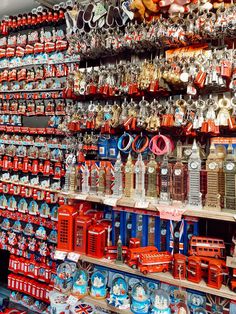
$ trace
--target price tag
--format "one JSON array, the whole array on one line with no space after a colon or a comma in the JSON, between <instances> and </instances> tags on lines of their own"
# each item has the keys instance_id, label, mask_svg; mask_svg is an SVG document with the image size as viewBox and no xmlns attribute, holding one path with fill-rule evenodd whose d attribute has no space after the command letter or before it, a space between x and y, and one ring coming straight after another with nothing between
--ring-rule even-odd
<instances>
[{"instance_id":1,"label":"price tag","mask_svg":"<svg viewBox=\"0 0 236 314\"><path fill-rule=\"evenodd\" d=\"M157 208L160 214L160 218L163 219L171 220L176 221L180 221L182 218L182 216L186 209L180 209L166 205L158 205Z\"/></svg>"},{"instance_id":2,"label":"price tag","mask_svg":"<svg viewBox=\"0 0 236 314\"><path fill-rule=\"evenodd\" d=\"M67 255L67 252L61 251L56 250L55 252L54 259L60 260L64 261Z\"/></svg>"},{"instance_id":3,"label":"price tag","mask_svg":"<svg viewBox=\"0 0 236 314\"><path fill-rule=\"evenodd\" d=\"M67 300L66 302L70 305L72 306L76 304L78 301L78 299L72 295L70 295Z\"/></svg>"},{"instance_id":4,"label":"price tag","mask_svg":"<svg viewBox=\"0 0 236 314\"><path fill-rule=\"evenodd\" d=\"M104 200L104 204L110 206L114 207L115 205L116 207L118 199L117 198L113 198L112 197L108 198L105 198Z\"/></svg>"},{"instance_id":5,"label":"price tag","mask_svg":"<svg viewBox=\"0 0 236 314\"><path fill-rule=\"evenodd\" d=\"M77 263L80 257L80 254L74 252L70 252L67 256L67 259Z\"/></svg>"},{"instance_id":6,"label":"price tag","mask_svg":"<svg viewBox=\"0 0 236 314\"><path fill-rule=\"evenodd\" d=\"M140 200L135 203L135 207L138 208L147 209L149 205L149 202L147 201Z\"/></svg>"}]
</instances>

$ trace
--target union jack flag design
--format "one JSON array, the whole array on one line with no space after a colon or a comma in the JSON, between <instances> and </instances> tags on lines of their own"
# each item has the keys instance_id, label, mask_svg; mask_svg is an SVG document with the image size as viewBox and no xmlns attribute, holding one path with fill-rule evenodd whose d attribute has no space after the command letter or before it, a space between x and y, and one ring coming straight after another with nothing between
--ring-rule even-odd
<instances>
[{"instance_id":1,"label":"union jack flag design","mask_svg":"<svg viewBox=\"0 0 236 314\"><path fill-rule=\"evenodd\" d=\"M73 310L73 313L80 314L89 314L94 312L94 307L91 305L85 303L81 303L81 304L75 306Z\"/></svg>"},{"instance_id":2,"label":"union jack flag design","mask_svg":"<svg viewBox=\"0 0 236 314\"><path fill-rule=\"evenodd\" d=\"M229 314L230 300L221 297L208 294L206 294L206 309L209 314L219 313L224 314Z\"/></svg>"}]
</instances>

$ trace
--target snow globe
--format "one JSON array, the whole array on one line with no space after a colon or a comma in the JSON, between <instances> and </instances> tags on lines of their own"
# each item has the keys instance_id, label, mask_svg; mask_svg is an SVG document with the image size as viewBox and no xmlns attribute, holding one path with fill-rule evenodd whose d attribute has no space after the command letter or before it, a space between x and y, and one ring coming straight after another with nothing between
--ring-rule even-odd
<instances>
[{"instance_id":1,"label":"snow globe","mask_svg":"<svg viewBox=\"0 0 236 314\"><path fill-rule=\"evenodd\" d=\"M76 296L77 297L82 297L86 295L87 295L88 291L88 274L85 270L81 269L77 271L76 279L75 279L72 290L72 294Z\"/></svg>"},{"instance_id":2,"label":"snow globe","mask_svg":"<svg viewBox=\"0 0 236 314\"><path fill-rule=\"evenodd\" d=\"M161 289L154 291L154 293L152 299L152 305L153 307L151 311L152 314L170 314L171 312L169 305L170 307L170 298L167 292Z\"/></svg>"},{"instance_id":3,"label":"snow globe","mask_svg":"<svg viewBox=\"0 0 236 314\"><path fill-rule=\"evenodd\" d=\"M132 313L138 314L145 313L149 313L149 311L150 301L147 289L142 283L138 283L134 285L134 286L131 293L131 302L132 300L131 309Z\"/></svg>"},{"instance_id":4,"label":"snow globe","mask_svg":"<svg viewBox=\"0 0 236 314\"><path fill-rule=\"evenodd\" d=\"M193 314L207 314L208 312L203 308L196 308L193 312Z\"/></svg>"},{"instance_id":5,"label":"snow globe","mask_svg":"<svg viewBox=\"0 0 236 314\"><path fill-rule=\"evenodd\" d=\"M104 273L100 271L96 271L92 274L91 279L91 286L90 295L95 298L102 299L106 298L107 291L106 286L106 281L107 281L106 277Z\"/></svg>"},{"instance_id":6,"label":"snow globe","mask_svg":"<svg viewBox=\"0 0 236 314\"><path fill-rule=\"evenodd\" d=\"M63 293L65 293L71 291L73 284L73 275L74 269L73 271L72 263L67 262L63 262L65 263L60 264L57 269L57 277L55 287L60 291Z\"/></svg>"},{"instance_id":7,"label":"snow globe","mask_svg":"<svg viewBox=\"0 0 236 314\"><path fill-rule=\"evenodd\" d=\"M116 277L118 278L114 279L112 283L109 298L108 296L107 301L109 305L119 309L122 310L129 309L130 307L130 300L128 294L128 285L126 281L121 277Z\"/></svg>"}]
</instances>

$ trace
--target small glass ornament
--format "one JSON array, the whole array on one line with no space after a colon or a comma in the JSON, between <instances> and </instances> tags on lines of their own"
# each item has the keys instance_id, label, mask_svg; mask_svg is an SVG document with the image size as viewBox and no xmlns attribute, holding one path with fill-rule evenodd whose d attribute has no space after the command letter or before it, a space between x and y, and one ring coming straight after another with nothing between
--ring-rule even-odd
<instances>
[{"instance_id":1,"label":"small glass ornament","mask_svg":"<svg viewBox=\"0 0 236 314\"><path fill-rule=\"evenodd\" d=\"M71 263L67 262L63 262L65 263L60 264L57 269L57 277L55 287L63 293L65 293L71 291L73 284L73 273L74 271Z\"/></svg>"},{"instance_id":2,"label":"small glass ornament","mask_svg":"<svg viewBox=\"0 0 236 314\"><path fill-rule=\"evenodd\" d=\"M111 287L110 295L107 299L107 301L109 305L119 309L122 310L129 309L130 307L130 300L128 294L128 285L126 281L121 277L119 276L113 280Z\"/></svg>"},{"instance_id":3,"label":"small glass ornament","mask_svg":"<svg viewBox=\"0 0 236 314\"><path fill-rule=\"evenodd\" d=\"M73 284L72 293L75 296L79 298L80 298L88 294L88 274L85 270L81 269L77 271L77 273L76 278Z\"/></svg>"},{"instance_id":4,"label":"small glass ornament","mask_svg":"<svg viewBox=\"0 0 236 314\"><path fill-rule=\"evenodd\" d=\"M105 299L107 294L106 283L107 279L104 273L100 271L96 271L92 274L91 279L91 286L90 295L94 298L101 299Z\"/></svg>"},{"instance_id":5,"label":"small glass ornament","mask_svg":"<svg viewBox=\"0 0 236 314\"><path fill-rule=\"evenodd\" d=\"M136 283L132 289L131 296L131 301L132 301L131 305L131 309L132 313L138 314L145 313L149 313L150 301L147 289L142 283Z\"/></svg>"},{"instance_id":6,"label":"small glass ornament","mask_svg":"<svg viewBox=\"0 0 236 314\"><path fill-rule=\"evenodd\" d=\"M154 292L152 300L152 305L153 307L151 311L152 314L169 314L171 313L170 306L170 298L167 292L161 289L159 289Z\"/></svg>"}]
</instances>

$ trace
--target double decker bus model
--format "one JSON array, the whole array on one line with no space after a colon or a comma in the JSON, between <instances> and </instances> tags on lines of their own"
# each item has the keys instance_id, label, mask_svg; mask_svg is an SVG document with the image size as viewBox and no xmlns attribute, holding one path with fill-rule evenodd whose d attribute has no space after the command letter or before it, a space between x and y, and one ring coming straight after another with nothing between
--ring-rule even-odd
<instances>
[{"instance_id":1,"label":"double decker bus model","mask_svg":"<svg viewBox=\"0 0 236 314\"><path fill-rule=\"evenodd\" d=\"M190 240L189 251L189 255L204 256L204 257L217 258L221 258L221 259L225 258L225 245L223 239L204 237L196 236L192 236Z\"/></svg>"},{"instance_id":2,"label":"double decker bus model","mask_svg":"<svg viewBox=\"0 0 236 314\"><path fill-rule=\"evenodd\" d=\"M158 272L166 272L170 270L171 268L173 258L170 252L166 251L162 252L146 253L140 254L138 266L139 271L143 273L145 275L149 273Z\"/></svg>"},{"instance_id":3,"label":"double decker bus model","mask_svg":"<svg viewBox=\"0 0 236 314\"><path fill-rule=\"evenodd\" d=\"M141 247L128 249L127 256L125 263L132 268L138 268L138 264L140 255L146 253L150 254L153 253L157 253L158 251L158 249L154 246L149 246L145 247Z\"/></svg>"}]
</instances>

